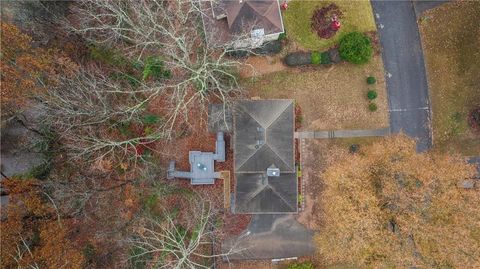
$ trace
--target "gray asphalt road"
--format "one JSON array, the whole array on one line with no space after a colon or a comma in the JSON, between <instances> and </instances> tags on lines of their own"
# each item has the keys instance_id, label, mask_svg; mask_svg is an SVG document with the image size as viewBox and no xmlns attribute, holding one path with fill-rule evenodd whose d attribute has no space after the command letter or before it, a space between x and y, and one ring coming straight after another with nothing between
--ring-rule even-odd
<instances>
[{"instance_id":1,"label":"gray asphalt road","mask_svg":"<svg viewBox=\"0 0 480 269\"><path fill-rule=\"evenodd\" d=\"M403 132L409 136L417 139L417 151L427 151L432 146L430 115L430 107L424 61L416 19L416 15L412 2L408 1L372 1L373 7L380 36L380 41L383 48L383 58L385 69L390 112L390 125L393 133Z\"/></svg>"}]
</instances>

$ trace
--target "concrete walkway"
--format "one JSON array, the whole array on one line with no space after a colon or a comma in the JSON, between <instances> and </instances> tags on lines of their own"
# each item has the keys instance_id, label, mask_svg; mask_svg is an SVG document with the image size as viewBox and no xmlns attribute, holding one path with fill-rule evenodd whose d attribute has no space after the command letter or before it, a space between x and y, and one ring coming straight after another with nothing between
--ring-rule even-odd
<instances>
[{"instance_id":1,"label":"concrete walkway","mask_svg":"<svg viewBox=\"0 0 480 269\"><path fill-rule=\"evenodd\" d=\"M429 96L424 60L417 23L417 17L412 1L372 1L373 8L382 47L382 54L386 75L386 80L389 103L390 117L390 126L393 133L403 132L409 136L417 140L417 150L421 152L429 149L432 145L431 119Z\"/></svg>"},{"instance_id":2,"label":"concrete walkway","mask_svg":"<svg viewBox=\"0 0 480 269\"><path fill-rule=\"evenodd\" d=\"M363 137L373 137L386 136L390 134L390 128L384 128L382 129L348 130L340 130L318 131L307 131L295 132L295 138L304 139L312 139L333 138L340 138Z\"/></svg>"}]
</instances>

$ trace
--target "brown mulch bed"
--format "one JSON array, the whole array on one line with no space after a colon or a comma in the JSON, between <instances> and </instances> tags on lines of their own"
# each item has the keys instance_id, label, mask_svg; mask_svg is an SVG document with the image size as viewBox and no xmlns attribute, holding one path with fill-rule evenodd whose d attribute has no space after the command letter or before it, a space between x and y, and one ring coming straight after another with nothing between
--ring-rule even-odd
<instances>
[{"instance_id":1,"label":"brown mulch bed","mask_svg":"<svg viewBox=\"0 0 480 269\"><path fill-rule=\"evenodd\" d=\"M223 228L224 234L228 236L233 236L238 235L244 231L248 226L251 220L252 216L253 215L245 214L236 214L226 213L223 218L224 223Z\"/></svg>"},{"instance_id":2,"label":"brown mulch bed","mask_svg":"<svg viewBox=\"0 0 480 269\"><path fill-rule=\"evenodd\" d=\"M331 20L334 15L336 15L338 19L341 19L343 15L342 11L340 10L338 6L333 3L327 6L319 8L315 10L311 20L312 22L312 29L316 32L319 37L324 39L328 39L334 36L338 31L332 30L331 26L332 20Z\"/></svg>"}]
</instances>

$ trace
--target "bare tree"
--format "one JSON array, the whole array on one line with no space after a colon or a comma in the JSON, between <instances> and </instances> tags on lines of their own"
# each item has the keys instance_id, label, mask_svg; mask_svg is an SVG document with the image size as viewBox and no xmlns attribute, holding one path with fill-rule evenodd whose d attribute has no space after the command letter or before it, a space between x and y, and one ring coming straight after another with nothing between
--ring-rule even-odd
<instances>
[{"instance_id":1,"label":"bare tree","mask_svg":"<svg viewBox=\"0 0 480 269\"><path fill-rule=\"evenodd\" d=\"M110 1L86 0L79 3L74 9L77 16L74 24L70 24L72 30L81 34L91 41L111 46L122 47L125 54L140 61L149 55L156 55L162 57L167 67L172 70L173 76L168 82L160 86L167 91L154 90L154 93L168 96L170 108L167 122L171 129L179 118L188 119L189 110L193 107L200 111L205 111L205 105L214 100L228 104L232 97L242 93L234 71L242 62L227 56L235 50L234 45L242 35L219 47L208 46L205 41L205 35L202 23L202 9L199 1L193 0L168 0Z\"/></svg>"},{"instance_id":2,"label":"bare tree","mask_svg":"<svg viewBox=\"0 0 480 269\"><path fill-rule=\"evenodd\" d=\"M62 140L62 144L68 148L74 157L89 158L93 161L106 157L124 159L132 155L137 157L136 150L140 144L145 146L166 136L165 131L165 125L161 123L147 134L135 134L126 137L119 135L116 131L121 124L130 122L134 120L138 122L147 102L159 91L164 90L160 87L148 88L142 83L137 87L131 87L126 83L122 83L101 74L101 72L80 70L74 77L63 77L56 85L51 87L41 98L46 110L46 121L48 125L54 127Z\"/></svg>"},{"instance_id":3,"label":"bare tree","mask_svg":"<svg viewBox=\"0 0 480 269\"><path fill-rule=\"evenodd\" d=\"M181 214L166 210L160 218L154 219L150 218L145 220L139 228L135 237L129 240L137 250L135 255L130 256L130 259L136 259L150 257L152 258L144 260L163 268L211 268L210 264L201 263L207 260L211 260L218 257L226 257L230 255L241 251L237 244L233 244L227 251L219 254L212 253L212 244L216 237L215 224L216 216L216 212L213 206L208 202L203 201L199 199L191 199L185 209L183 208Z\"/></svg>"}]
</instances>

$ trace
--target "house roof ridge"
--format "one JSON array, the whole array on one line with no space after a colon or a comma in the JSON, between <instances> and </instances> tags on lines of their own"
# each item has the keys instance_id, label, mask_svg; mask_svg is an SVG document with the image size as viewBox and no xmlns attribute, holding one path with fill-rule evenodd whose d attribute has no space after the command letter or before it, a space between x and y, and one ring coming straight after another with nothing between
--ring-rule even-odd
<instances>
[{"instance_id":1,"label":"house roof ridge","mask_svg":"<svg viewBox=\"0 0 480 269\"><path fill-rule=\"evenodd\" d=\"M284 163L286 167L289 167L293 172L293 167L292 167L278 154L279 153L275 151L274 148L267 143L266 143L269 149Z\"/></svg>"},{"instance_id":2,"label":"house roof ridge","mask_svg":"<svg viewBox=\"0 0 480 269\"><path fill-rule=\"evenodd\" d=\"M274 187L270 185L270 182L267 184L268 186L276 196L282 200L287 206L293 210L296 210L296 208L291 205L278 191L276 191ZM263 192L263 189L262 190Z\"/></svg>"},{"instance_id":3,"label":"house roof ridge","mask_svg":"<svg viewBox=\"0 0 480 269\"><path fill-rule=\"evenodd\" d=\"M268 184L265 185L261 188L257 190L249 196L247 198L244 203L244 204L249 202L253 200L268 187L271 189L271 186Z\"/></svg>"},{"instance_id":4,"label":"house roof ridge","mask_svg":"<svg viewBox=\"0 0 480 269\"><path fill-rule=\"evenodd\" d=\"M280 155L268 142L267 136L266 134L265 142L269 147L286 166L293 170L293 167L288 163L290 162L285 161ZM290 102L284 109L281 113L278 114L278 117L274 118L276 119L272 121L266 129L265 127L265 132L267 132L271 125L277 121L278 121L281 115L286 112L289 107L294 103L292 102Z\"/></svg>"}]
</instances>

